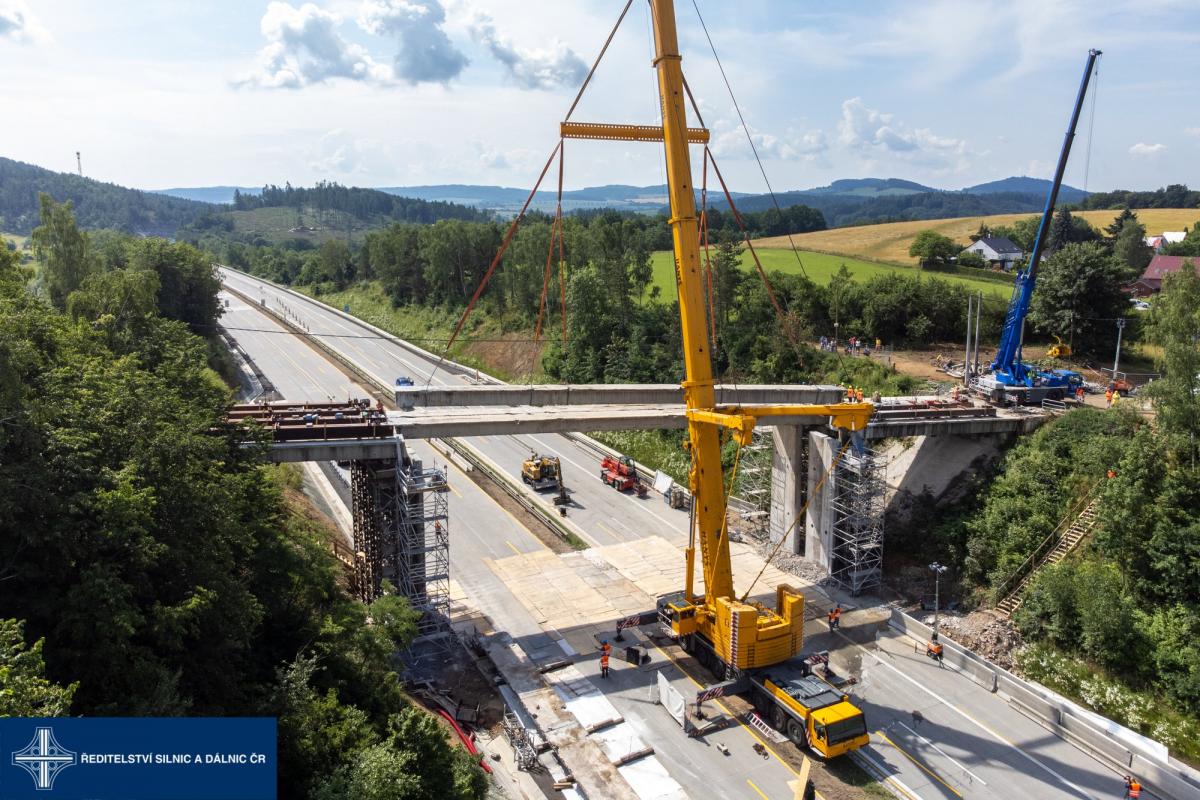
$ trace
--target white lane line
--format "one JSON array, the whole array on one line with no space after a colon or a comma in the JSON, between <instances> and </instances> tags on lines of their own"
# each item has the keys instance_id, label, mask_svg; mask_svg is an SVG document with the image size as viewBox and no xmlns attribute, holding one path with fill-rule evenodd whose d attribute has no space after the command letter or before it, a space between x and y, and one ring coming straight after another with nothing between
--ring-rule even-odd
<instances>
[{"instance_id":1,"label":"white lane line","mask_svg":"<svg viewBox=\"0 0 1200 800\"><path fill-rule=\"evenodd\" d=\"M1057 779L1063 784L1089 800L1099 800L1096 797L1058 773L1042 762L1029 754L1019 746L1014 743L950 702L945 698L926 687L894 666L886 662L875 653L855 643L850 642L871 657L879 664L891 670L914 686L942 703L947 707L971 722L997 740L1007 745L1026 759ZM841 637L851 642L843 633Z\"/></svg>"},{"instance_id":2,"label":"white lane line","mask_svg":"<svg viewBox=\"0 0 1200 800\"><path fill-rule=\"evenodd\" d=\"M914 730L897 719L896 724L905 729L915 737L936 751L956 765L964 772L983 785L987 787L988 783L956 759L947 753L930 740L919 734Z\"/></svg>"}]
</instances>

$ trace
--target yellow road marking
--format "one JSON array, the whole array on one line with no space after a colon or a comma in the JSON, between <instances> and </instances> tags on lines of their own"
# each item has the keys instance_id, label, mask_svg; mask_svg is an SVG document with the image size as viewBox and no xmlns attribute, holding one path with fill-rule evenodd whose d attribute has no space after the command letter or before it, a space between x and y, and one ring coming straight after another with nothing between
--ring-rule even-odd
<instances>
[{"instance_id":1,"label":"yellow road marking","mask_svg":"<svg viewBox=\"0 0 1200 800\"><path fill-rule=\"evenodd\" d=\"M915 757L902 748L884 734L882 730L878 730L874 733L888 743L928 775L936 780L957 796L961 798L963 795L921 762Z\"/></svg>"},{"instance_id":2,"label":"yellow road marking","mask_svg":"<svg viewBox=\"0 0 1200 800\"><path fill-rule=\"evenodd\" d=\"M747 782L752 789L761 797L765 800L769 800L768 796L751 780L747 778Z\"/></svg>"},{"instance_id":3,"label":"yellow road marking","mask_svg":"<svg viewBox=\"0 0 1200 800\"><path fill-rule=\"evenodd\" d=\"M505 542L508 546L515 554L520 555L521 551L516 548L511 541L505 539Z\"/></svg>"},{"instance_id":4,"label":"yellow road marking","mask_svg":"<svg viewBox=\"0 0 1200 800\"><path fill-rule=\"evenodd\" d=\"M623 541L623 537L603 522L597 520L596 525L603 529L619 541Z\"/></svg>"}]
</instances>

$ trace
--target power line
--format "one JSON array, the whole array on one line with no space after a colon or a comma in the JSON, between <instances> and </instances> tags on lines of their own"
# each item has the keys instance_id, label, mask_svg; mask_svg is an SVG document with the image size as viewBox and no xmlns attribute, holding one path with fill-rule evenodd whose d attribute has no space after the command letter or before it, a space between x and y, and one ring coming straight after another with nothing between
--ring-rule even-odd
<instances>
[{"instance_id":1,"label":"power line","mask_svg":"<svg viewBox=\"0 0 1200 800\"><path fill-rule=\"evenodd\" d=\"M291 336L298 336L302 338L346 339L358 339L394 342L395 341L435 343L445 344L450 338L416 337L370 334L344 334L304 332L303 334L283 329L266 329L232 326L218 323L214 326L200 324L195 327L206 328L214 327L227 331L247 332ZM477 338L463 338L458 341L465 343L542 343L535 338Z\"/></svg>"},{"instance_id":2,"label":"power line","mask_svg":"<svg viewBox=\"0 0 1200 800\"><path fill-rule=\"evenodd\" d=\"M782 217L782 211L759 154L730 83L698 5L697 0L691 0L693 4L711 50L754 156L776 210ZM801 271L802 276L808 277L798 250L792 238L792 234L788 231L787 238Z\"/></svg>"}]
</instances>

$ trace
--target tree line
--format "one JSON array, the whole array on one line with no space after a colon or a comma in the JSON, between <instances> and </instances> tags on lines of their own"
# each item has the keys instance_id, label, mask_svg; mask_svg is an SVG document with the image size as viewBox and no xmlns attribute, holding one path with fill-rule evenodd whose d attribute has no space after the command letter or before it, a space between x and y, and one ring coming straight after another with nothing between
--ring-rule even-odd
<instances>
[{"instance_id":1,"label":"tree line","mask_svg":"<svg viewBox=\"0 0 1200 800\"><path fill-rule=\"evenodd\" d=\"M1149 191L1116 190L1108 192L1098 192L1092 193L1077 205L1081 209L1110 209L1127 208L1131 209L1150 208L1200 208L1200 191L1189 189L1186 184L1172 184L1165 187Z\"/></svg>"},{"instance_id":2,"label":"tree line","mask_svg":"<svg viewBox=\"0 0 1200 800\"><path fill-rule=\"evenodd\" d=\"M409 222L426 224L443 219L481 220L489 218L489 213L468 206L442 201L429 201L403 197L373 189L343 186L335 182L321 181L312 187L293 187L289 182L283 187L271 184L265 185L259 195L245 194L236 189L232 205L235 210L249 210L268 207L311 208L321 211L341 211L361 220L367 220L377 217Z\"/></svg>"},{"instance_id":3,"label":"tree line","mask_svg":"<svg viewBox=\"0 0 1200 800\"><path fill-rule=\"evenodd\" d=\"M299 475L261 465L265 442L224 422L232 393L208 365L210 346L190 329L206 329L219 313L212 263L189 245L153 239L90 235L77 229L69 206L43 198L34 240L43 257L36 295L27 289L31 276L8 249L0 248L0 583L0 714L277 716L280 796L303 798L483 798L484 777L463 751L450 747L440 725L406 701L395 672L394 654L415 634L415 615L403 599L389 594L367 607L346 595L326 537L297 504Z\"/></svg>"},{"instance_id":4,"label":"tree line","mask_svg":"<svg viewBox=\"0 0 1200 800\"><path fill-rule=\"evenodd\" d=\"M743 267L744 252L726 224L733 221L725 214L712 234L715 361L722 374L769 382L796 379L812 370L826 377L842 369L839 362L806 345L825 334L914 343L958 339L965 325L968 289L935 276L881 276L858 284L845 269L824 286L797 275L774 274L770 277L786 319L781 323L761 279ZM557 242L551 256L543 329L549 342L541 366L550 377L571 382L660 382L667 375L682 376L677 304L664 301L652 281L651 253L663 246L664 223L649 216L608 212L566 217L561 225L564 286L561 290ZM281 282L314 286L318 291L338 291L360 281L378 281L394 305L462 309L472 296L500 246L504 231L499 223L446 220L427 226L396 224L368 234L363 245L355 250L340 242L329 242L310 252L230 244L217 257L232 266ZM504 330L533 330L540 307L554 220L532 213L519 228L474 312L503 320ZM987 330L998 331L1004 304L989 299L985 315ZM551 332L561 329L565 291L568 337L565 346ZM883 373L870 379L882 386L891 378ZM792 337L780 335L783 324Z\"/></svg>"}]
</instances>

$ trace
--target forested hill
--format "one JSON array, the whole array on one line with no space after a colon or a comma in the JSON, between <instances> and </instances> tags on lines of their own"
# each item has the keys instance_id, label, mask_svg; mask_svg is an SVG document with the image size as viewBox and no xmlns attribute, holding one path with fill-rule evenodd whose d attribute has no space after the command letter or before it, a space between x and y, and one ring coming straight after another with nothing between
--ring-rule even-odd
<instances>
[{"instance_id":1,"label":"forested hill","mask_svg":"<svg viewBox=\"0 0 1200 800\"><path fill-rule=\"evenodd\" d=\"M775 197L781 206L802 203L820 211L831 227L838 227L896 221L949 218L1010 213L1041 212L1045 202L1045 193L1011 192L969 193L932 190L899 194L883 194L872 197L806 191L781 193ZM739 210L756 211L772 208L775 203L770 196L756 196L736 200Z\"/></svg>"},{"instance_id":2,"label":"forested hill","mask_svg":"<svg viewBox=\"0 0 1200 800\"><path fill-rule=\"evenodd\" d=\"M66 173L56 172L32 165L0 157L0 230L27 235L38 225L39 193L50 194L57 202L72 201L78 225L89 228L109 228L137 234L173 236L179 227L191 222L203 212L211 208L208 204L127 188Z\"/></svg>"},{"instance_id":3,"label":"forested hill","mask_svg":"<svg viewBox=\"0 0 1200 800\"><path fill-rule=\"evenodd\" d=\"M332 182L319 182L312 188L266 185L259 194L245 194L235 189L233 201L233 209L240 211L277 207L301 209L310 208L320 211L341 211L361 221L381 217L396 221L430 224L442 219L481 220L490 218L489 212L451 202L423 200L393 195L376 189L348 187Z\"/></svg>"}]
</instances>

